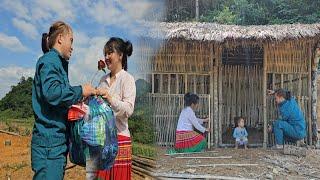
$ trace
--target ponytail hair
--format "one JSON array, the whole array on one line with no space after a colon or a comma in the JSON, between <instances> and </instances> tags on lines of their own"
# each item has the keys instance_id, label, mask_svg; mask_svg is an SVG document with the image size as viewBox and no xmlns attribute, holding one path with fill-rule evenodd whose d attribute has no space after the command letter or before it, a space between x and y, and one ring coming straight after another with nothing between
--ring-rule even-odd
<instances>
[{"instance_id":1,"label":"ponytail hair","mask_svg":"<svg viewBox=\"0 0 320 180\"><path fill-rule=\"evenodd\" d=\"M116 37L111 37L105 45L104 48L104 52L103 52L105 56L109 53L115 52L115 51L120 54L122 54L122 60L121 58L122 67L126 72L128 68L127 62L127 58L132 55L133 49L132 43L129 41L124 41L123 39Z\"/></svg>"},{"instance_id":2,"label":"ponytail hair","mask_svg":"<svg viewBox=\"0 0 320 180\"><path fill-rule=\"evenodd\" d=\"M42 36L42 40L41 45L43 53L45 53L49 51L48 42L48 33L43 33Z\"/></svg>"},{"instance_id":3,"label":"ponytail hair","mask_svg":"<svg viewBox=\"0 0 320 180\"><path fill-rule=\"evenodd\" d=\"M184 95L185 106L191 106L191 104L198 104L199 102L199 96L195 94L189 92Z\"/></svg>"},{"instance_id":4,"label":"ponytail hair","mask_svg":"<svg viewBox=\"0 0 320 180\"><path fill-rule=\"evenodd\" d=\"M53 23L49 29L49 33L43 33L42 36L42 40L41 45L43 53L45 53L49 51L54 45L59 34L66 34L72 32L72 30L70 26L66 23L61 21L56 21L58 22Z\"/></svg>"},{"instance_id":5,"label":"ponytail hair","mask_svg":"<svg viewBox=\"0 0 320 180\"><path fill-rule=\"evenodd\" d=\"M275 95L277 95L277 96L285 98L286 100L290 100L292 97L292 96L291 92L283 89L278 89L275 91Z\"/></svg>"}]
</instances>

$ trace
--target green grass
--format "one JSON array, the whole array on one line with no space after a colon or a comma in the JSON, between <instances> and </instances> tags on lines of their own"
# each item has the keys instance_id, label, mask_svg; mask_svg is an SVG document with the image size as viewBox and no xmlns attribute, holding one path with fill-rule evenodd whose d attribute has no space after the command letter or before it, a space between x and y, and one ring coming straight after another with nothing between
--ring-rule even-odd
<instances>
[{"instance_id":1,"label":"green grass","mask_svg":"<svg viewBox=\"0 0 320 180\"><path fill-rule=\"evenodd\" d=\"M157 155L155 146L151 145L149 145L133 142L132 148L133 154L133 155L146 157L151 158L155 158Z\"/></svg>"},{"instance_id":2,"label":"green grass","mask_svg":"<svg viewBox=\"0 0 320 180\"><path fill-rule=\"evenodd\" d=\"M18 133L18 134L27 136L31 134L34 122L34 118L24 118L18 119L9 118L5 119L1 119L0 122L0 128L7 131L12 132Z\"/></svg>"}]
</instances>

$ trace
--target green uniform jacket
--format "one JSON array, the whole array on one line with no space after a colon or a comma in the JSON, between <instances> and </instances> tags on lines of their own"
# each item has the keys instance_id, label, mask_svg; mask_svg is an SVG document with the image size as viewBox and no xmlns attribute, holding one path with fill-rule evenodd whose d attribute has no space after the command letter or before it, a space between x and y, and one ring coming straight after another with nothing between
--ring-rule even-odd
<instances>
[{"instance_id":1,"label":"green uniform jacket","mask_svg":"<svg viewBox=\"0 0 320 180\"><path fill-rule=\"evenodd\" d=\"M66 125L68 108L73 104L75 104L82 99L82 86L72 86L69 84L68 73L68 61L62 58L56 49L52 48L51 50L40 57L37 63L32 89L32 103L35 119L35 123L33 129L32 144L45 147L53 147L67 143L67 129Z\"/></svg>"}]
</instances>

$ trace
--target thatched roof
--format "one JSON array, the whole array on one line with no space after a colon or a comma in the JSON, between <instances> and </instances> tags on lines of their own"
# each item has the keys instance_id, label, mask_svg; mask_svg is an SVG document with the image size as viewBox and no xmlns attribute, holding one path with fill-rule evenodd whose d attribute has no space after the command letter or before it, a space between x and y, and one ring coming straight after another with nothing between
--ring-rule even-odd
<instances>
[{"instance_id":1,"label":"thatched roof","mask_svg":"<svg viewBox=\"0 0 320 180\"><path fill-rule=\"evenodd\" d=\"M320 37L320 24L296 24L274 25L245 26L231 25L224 25L213 23L198 23L194 22L178 23L166 23L163 22L159 23L147 23L149 31L148 32L144 32L144 36L153 37L151 38L169 39L182 38L188 40L198 40L211 41L222 42L236 40L271 40L280 41L286 39L294 39L305 38Z\"/></svg>"}]
</instances>

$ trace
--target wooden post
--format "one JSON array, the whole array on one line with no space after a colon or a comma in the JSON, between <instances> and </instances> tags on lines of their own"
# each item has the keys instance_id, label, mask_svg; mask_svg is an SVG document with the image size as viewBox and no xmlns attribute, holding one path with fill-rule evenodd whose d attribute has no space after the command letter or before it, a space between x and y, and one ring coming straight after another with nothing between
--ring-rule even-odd
<instances>
[{"instance_id":1,"label":"wooden post","mask_svg":"<svg viewBox=\"0 0 320 180\"><path fill-rule=\"evenodd\" d=\"M320 48L318 48L317 47L313 61L312 70L312 116L311 114L312 120L312 138L314 141L313 143L319 146L320 144L320 142L318 138L318 133L317 114L317 88L318 90L317 84L318 70L318 66L320 55ZM320 46L320 44L319 43L318 47Z\"/></svg>"},{"instance_id":2,"label":"wooden post","mask_svg":"<svg viewBox=\"0 0 320 180\"><path fill-rule=\"evenodd\" d=\"M218 65L217 67L219 71L218 76L219 81L218 79L219 87L218 85L219 91L218 95L219 97L218 103L219 109L219 113L218 124L219 128L217 132L219 133L218 139L219 137L219 143L218 145L222 144L222 103L223 99L222 98L222 73L221 56L221 47L220 45L217 49L217 56L216 60Z\"/></svg>"},{"instance_id":3,"label":"wooden post","mask_svg":"<svg viewBox=\"0 0 320 180\"><path fill-rule=\"evenodd\" d=\"M214 83L211 83L213 87L211 89L211 93L213 100L213 106L214 110L213 114L214 130L215 140L214 138L215 147L218 147L219 142L218 144L219 138L218 140L219 134L218 130L219 114L219 108L218 89L218 61L219 61L217 53L218 53L216 46L217 45L213 45L213 49L212 50L214 53L214 57L215 63L213 66L213 74L211 74L211 79L210 81Z\"/></svg>"},{"instance_id":4,"label":"wooden post","mask_svg":"<svg viewBox=\"0 0 320 180\"><path fill-rule=\"evenodd\" d=\"M209 105L208 113L208 117L211 118L211 105L210 107L211 103L210 98L211 100L210 94L208 97L208 107ZM211 146L211 130L208 132L208 150ZM208 126L209 129L211 129L211 123L211 119L209 119Z\"/></svg>"},{"instance_id":5,"label":"wooden post","mask_svg":"<svg viewBox=\"0 0 320 180\"><path fill-rule=\"evenodd\" d=\"M312 143L312 122L311 118L312 108L311 110L312 104L312 84L311 80L312 66L312 49L311 44L308 49L308 56L304 58L308 58L308 98L308 107L309 105L308 112L308 144L311 145Z\"/></svg>"},{"instance_id":6,"label":"wooden post","mask_svg":"<svg viewBox=\"0 0 320 180\"><path fill-rule=\"evenodd\" d=\"M263 121L264 127L263 125L264 132L263 130L264 135L263 144L263 148L267 148L268 139L267 126L267 108L266 95L267 89L266 85L267 81L267 75L266 71L267 63L266 55L268 52L266 50L266 45L264 45L264 49L263 66L263 77L262 82L263 86L262 90L263 96Z\"/></svg>"},{"instance_id":7,"label":"wooden post","mask_svg":"<svg viewBox=\"0 0 320 180\"><path fill-rule=\"evenodd\" d=\"M214 95L214 81L213 79L215 75L214 72L214 68L215 66L214 61L215 61L214 54L214 45L210 43L208 48L210 52L209 53L209 58L210 64L209 62L210 68L209 67L210 75L210 79L209 94L210 92L209 101L209 107L210 105L209 112L209 126L210 130L208 142L209 142L208 148L210 148L212 143L211 142L213 139L214 132L212 127L213 127L215 128L215 124L213 124L215 119L214 117L215 115L215 107L213 103ZM212 112L211 108L214 108ZM216 141L215 142L216 144Z\"/></svg>"}]
</instances>

